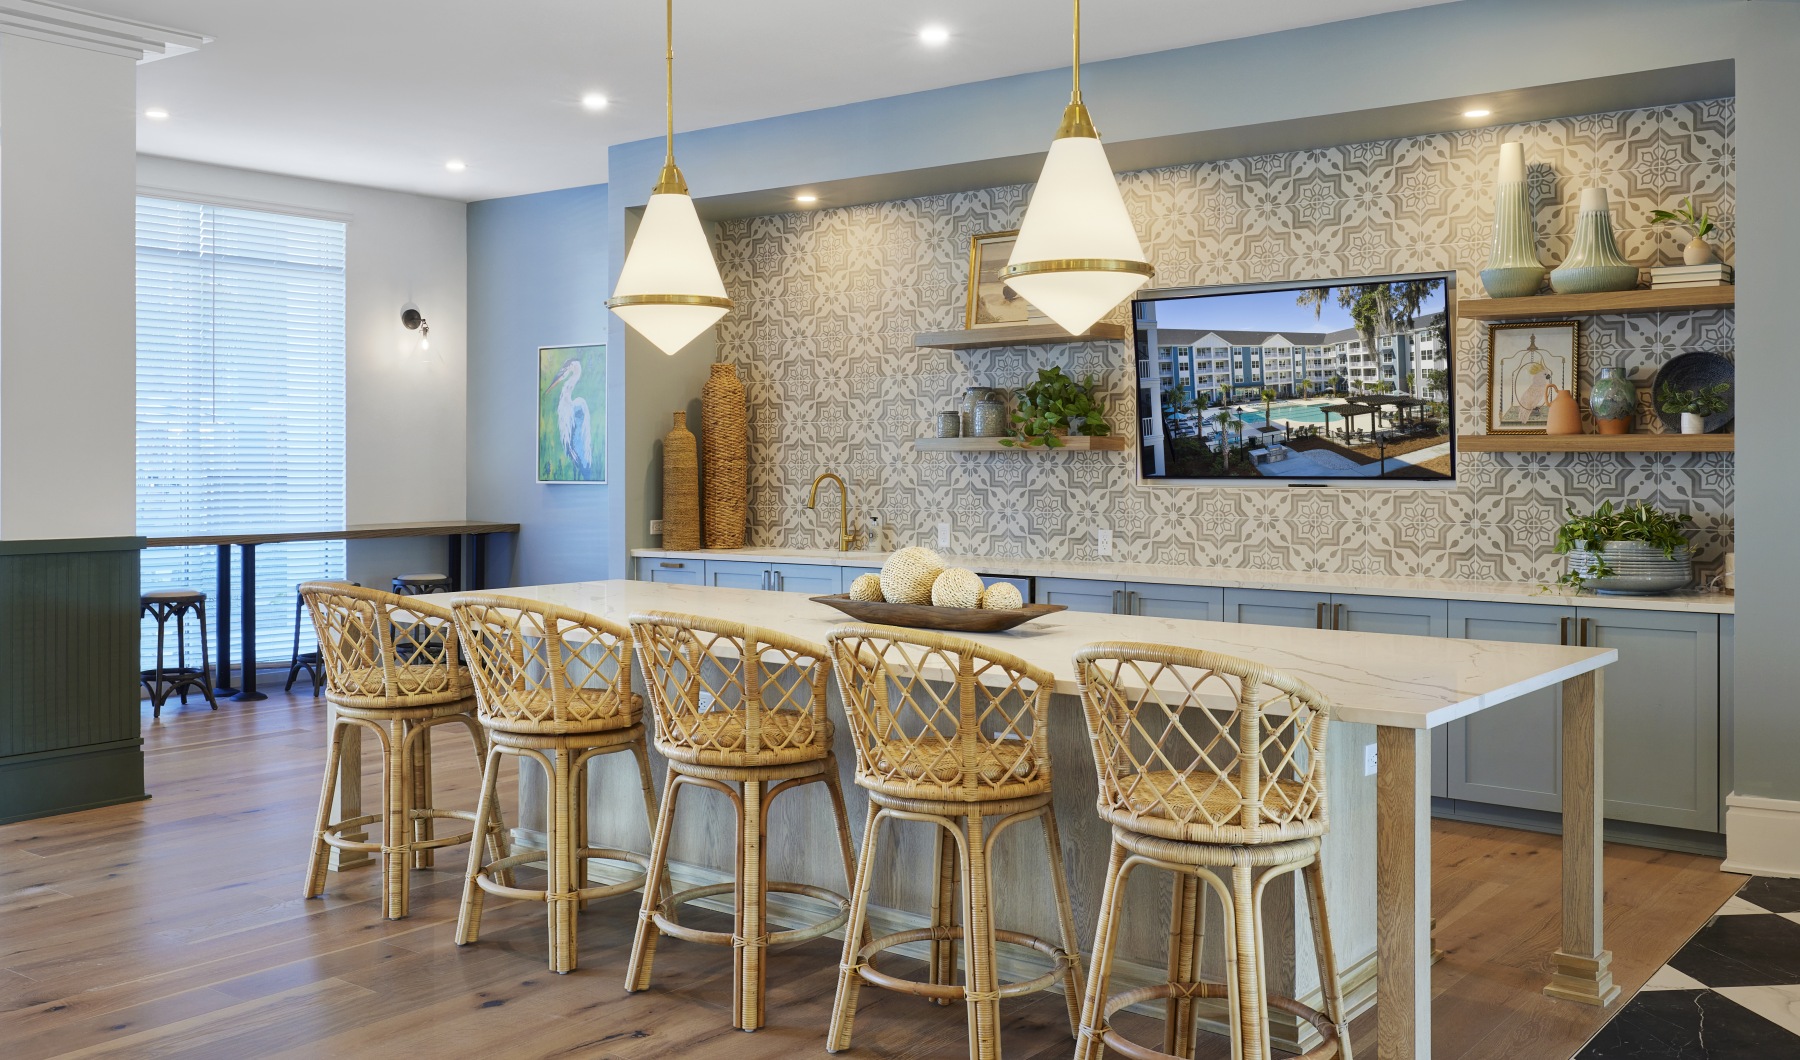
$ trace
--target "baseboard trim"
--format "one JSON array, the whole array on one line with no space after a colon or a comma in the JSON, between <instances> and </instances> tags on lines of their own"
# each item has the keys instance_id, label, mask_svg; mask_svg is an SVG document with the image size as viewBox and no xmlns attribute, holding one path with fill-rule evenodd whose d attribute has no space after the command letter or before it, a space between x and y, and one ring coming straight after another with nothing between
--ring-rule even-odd
<instances>
[{"instance_id":1,"label":"baseboard trim","mask_svg":"<svg viewBox=\"0 0 1800 1060\"><path fill-rule=\"evenodd\" d=\"M1355 965L1340 970L1343 993L1352 1018L1374 1007L1378 957L1372 953ZM787 929L817 922L824 911L816 900L774 891L768 895L768 917L772 928ZM1310 1049L1321 1040L1312 1026L1286 1014L1271 1011L1271 1044L1278 1050L1295 1053ZM1018 981L1037 977L1050 969L1050 961L1035 951L1004 945L998 955L997 969L1002 981ZM1113 964L1112 983L1113 993L1166 981L1166 968L1117 959ZM869 916L872 933L882 935L929 926L925 915L872 905ZM685 863L671 863L670 871L675 890L732 882L731 873ZM1230 1036L1224 999L1196 999L1201 1029L1223 1036ZM589 861L589 881L604 884L620 882L637 874L635 868L609 862ZM733 896L726 894L693 901L691 905L728 915L735 911ZM511 830L512 841L519 846L543 849L543 833L516 827ZM899 946L887 951L923 961L928 957L929 944L921 942ZM1147 1002L1132 1007L1130 1011L1160 1019L1165 1015L1162 1002ZM1323 1004L1321 991L1315 989L1298 1001L1315 1008ZM841 941L841 930L830 936Z\"/></svg>"},{"instance_id":2,"label":"baseboard trim","mask_svg":"<svg viewBox=\"0 0 1800 1060\"><path fill-rule=\"evenodd\" d=\"M1724 871L1771 877L1800 878L1800 801L1783 800L1733 794L1726 797L1726 856L1723 866Z\"/></svg>"},{"instance_id":3,"label":"baseboard trim","mask_svg":"<svg viewBox=\"0 0 1800 1060\"><path fill-rule=\"evenodd\" d=\"M140 738L0 758L0 824L9 823L148 799L144 778L144 757Z\"/></svg>"}]
</instances>

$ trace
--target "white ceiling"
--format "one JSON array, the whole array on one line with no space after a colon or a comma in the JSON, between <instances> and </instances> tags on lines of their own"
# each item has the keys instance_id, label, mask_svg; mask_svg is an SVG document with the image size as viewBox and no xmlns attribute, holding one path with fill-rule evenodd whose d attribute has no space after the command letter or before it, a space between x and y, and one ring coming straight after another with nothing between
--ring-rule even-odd
<instances>
[{"instance_id":1,"label":"white ceiling","mask_svg":"<svg viewBox=\"0 0 1800 1060\"><path fill-rule=\"evenodd\" d=\"M198 52L139 66L139 107L168 109L169 121L139 120L139 149L146 153L470 200L590 184L607 180L607 146L659 135L662 128L662 4L652 0L71 0L79 7L212 36ZM1067 63L1070 12L1066 0L677 0L677 128L703 128L1055 67ZM1088 0L1084 12L1084 58L1113 58L1441 3L1451 0ZM919 27L936 22L952 30L949 45L931 49L917 39ZM578 99L587 91L604 92L613 104L600 114L583 111ZM445 170L453 157L468 164L461 174Z\"/></svg>"}]
</instances>

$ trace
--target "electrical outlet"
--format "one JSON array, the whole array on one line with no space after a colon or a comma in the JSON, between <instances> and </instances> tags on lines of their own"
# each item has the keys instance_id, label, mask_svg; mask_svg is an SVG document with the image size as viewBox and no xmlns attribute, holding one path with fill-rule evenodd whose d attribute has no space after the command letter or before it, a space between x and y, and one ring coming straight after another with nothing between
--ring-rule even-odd
<instances>
[{"instance_id":1,"label":"electrical outlet","mask_svg":"<svg viewBox=\"0 0 1800 1060\"><path fill-rule=\"evenodd\" d=\"M699 713L706 713L717 709L716 698L713 693L706 691L700 691L698 695L698 700L697 709Z\"/></svg>"},{"instance_id":2,"label":"electrical outlet","mask_svg":"<svg viewBox=\"0 0 1800 1060\"><path fill-rule=\"evenodd\" d=\"M1378 763L1378 752L1376 743L1365 744L1364 753L1364 776L1376 776Z\"/></svg>"},{"instance_id":3,"label":"electrical outlet","mask_svg":"<svg viewBox=\"0 0 1800 1060\"><path fill-rule=\"evenodd\" d=\"M950 547L951 539L951 524L947 521L937 522L937 547L946 549Z\"/></svg>"},{"instance_id":4,"label":"electrical outlet","mask_svg":"<svg viewBox=\"0 0 1800 1060\"><path fill-rule=\"evenodd\" d=\"M1097 553L1102 556L1111 556L1113 549L1113 532L1109 529L1103 528L1097 531Z\"/></svg>"},{"instance_id":5,"label":"electrical outlet","mask_svg":"<svg viewBox=\"0 0 1800 1060\"><path fill-rule=\"evenodd\" d=\"M659 519L652 519L649 524L650 528L650 535L662 535L664 531L663 528L663 520Z\"/></svg>"},{"instance_id":6,"label":"electrical outlet","mask_svg":"<svg viewBox=\"0 0 1800 1060\"><path fill-rule=\"evenodd\" d=\"M865 534L864 545L867 550L874 551L884 551L883 540L883 527L881 515L871 514L865 517Z\"/></svg>"}]
</instances>

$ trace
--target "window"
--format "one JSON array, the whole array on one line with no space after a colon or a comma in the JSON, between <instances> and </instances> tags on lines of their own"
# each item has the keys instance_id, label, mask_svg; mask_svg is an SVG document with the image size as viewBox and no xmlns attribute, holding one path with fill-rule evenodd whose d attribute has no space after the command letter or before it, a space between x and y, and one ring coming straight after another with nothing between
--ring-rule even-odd
<instances>
[{"instance_id":1,"label":"window","mask_svg":"<svg viewBox=\"0 0 1800 1060\"><path fill-rule=\"evenodd\" d=\"M335 221L144 197L137 199L137 525L140 535L165 536L244 529L275 530L334 526L345 520L345 224ZM258 653L268 660L288 654L298 581L345 576L345 544L335 540L258 547ZM145 550L141 582L144 590L186 588L214 592L217 548L201 547ZM238 609L242 574L233 548L233 614ZM155 655L154 627L146 623L143 644L146 661ZM233 659L245 658L233 623ZM303 651L313 646L310 624L303 624Z\"/></svg>"}]
</instances>

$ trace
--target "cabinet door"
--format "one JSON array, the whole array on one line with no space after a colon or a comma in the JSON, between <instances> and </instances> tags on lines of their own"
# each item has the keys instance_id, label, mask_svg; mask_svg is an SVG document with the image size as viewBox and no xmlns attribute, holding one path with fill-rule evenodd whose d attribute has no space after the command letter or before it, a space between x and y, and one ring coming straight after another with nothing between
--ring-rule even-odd
<instances>
[{"instance_id":1,"label":"cabinet door","mask_svg":"<svg viewBox=\"0 0 1800 1060\"><path fill-rule=\"evenodd\" d=\"M1443 726L1448 732L1448 794L1452 798L1556 813L1561 811L1560 774L1561 766L1560 689L1552 686ZM1456 638L1555 645L1563 643L1568 620L1575 619L1575 608L1526 604L1457 602L1449 603L1450 635Z\"/></svg>"},{"instance_id":2,"label":"cabinet door","mask_svg":"<svg viewBox=\"0 0 1800 1060\"><path fill-rule=\"evenodd\" d=\"M718 587L759 590L769 589L773 586L767 576L769 569L769 564L757 562L737 562L708 560L705 565L706 584Z\"/></svg>"},{"instance_id":3,"label":"cabinet door","mask_svg":"<svg viewBox=\"0 0 1800 1060\"><path fill-rule=\"evenodd\" d=\"M1223 595L1224 620L1243 623L1306 628L1320 628L1322 608L1328 606L1332 599L1329 594L1279 590L1227 589Z\"/></svg>"},{"instance_id":4,"label":"cabinet door","mask_svg":"<svg viewBox=\"0 0 1800 1060\"><path fill-rule=\"evenodd\" d=\"M859 567L838 567L840 580L839 587L836 592L848 593L853 582L860 576L866 574L879 574L879 568Z\"/></svg>"},{"instance_id":5,"label":"cabinet door","mask_svg":"<svg viewBox=\"0 0 1800 1060\"><path fill-rule=\"evenodd\" d=\"M1211 621L1224 621L1224 589L1217 587L1171 585L1151 583L1127 583L1126 588L1130 613L1155 617Z\"/></svg>"},{"instance_id":6,"label":"cabinet door","mask_svg":"<svg viewBox=\"0 0 1800 1060\"><path fill-rule=\"evenodd\" d=\"M1448 635L1448 607L1446 601L1441 600L1334 594L1327 623L1331 628L1347 631L1419 636L1442 637ZM1432 760L1431 775L1431 795L1436 798L1449 798L1447 762L1449 755L1449 726L1439 726L1431 731Z\"/></svg>"},{"instance_id":7,"label":"cabinet door","mask_svg":"<svg viewBox=\"0 0 1800 1060\"><path fill-rule=\"evenodd\" d=\"M1120 582L1039 577L1035 579L1036 603L1062 605L1074 611L1109 614L1115 613L1115 605L1121 601L1124 584Z\"/></svg>"},{"instance_id":8,"label":"cabinet door","mask_svg":"<svg viewBox=\"0 0 1800 1060\"><path fill-rule=\"evenodd\" d=\"M1720 831L1718 754L1719 716L1719 623L1716 615L1585 607L1576 609L1586 645L1618 649L1620 662L1603 669L1605 816L1612 819L1714 832Z\"/></svg>"},{"instance_id":9,"label":"cabinet door","mask_svg":"<svg viewBox=\"0 0 1800 1060\"><path fill-rule=\"evenodd\" d=\"M677 560L642 557L637 560L637 580L652 582L697 585L705 584L703 561L696 560Z\"/></svg>"},{"instance_id":10,"label":"cabinet door","mask_svg":"<svg viewBox=\"0 0 1800 1060\"><path fill-rule=\"evenodd\" d=\"M818 595L831 595L840 592L841 576L837 567L830 565L780 563L771 565L775 576L773 587L780 591Z\"/></svg>"}]
</instances>

